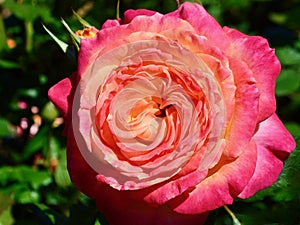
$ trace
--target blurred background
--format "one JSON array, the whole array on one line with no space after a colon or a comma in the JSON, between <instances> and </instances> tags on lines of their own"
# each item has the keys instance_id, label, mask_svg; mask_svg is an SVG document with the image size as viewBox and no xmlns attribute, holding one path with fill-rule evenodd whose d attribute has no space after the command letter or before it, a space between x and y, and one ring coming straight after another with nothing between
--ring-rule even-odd
<instances>
[{"instance_id":1,"label":"blurred background","mask_svg":"<svg viewBox=\"0 0 300 225\"><path fill-rule=\"evenodd\" d=\"M42 23L59 38L71 44L68 33L59 20L63 17L74 31L83 28L73 15L72 9L90 23L99 28L105 20L116 18L117 0L0 0L0 225L107 225L105 219L95 207L93 201L77 191L71 183L66 169L65 138L61 136L63 121L58 112L47 98L47 91L54 84L76 70L76 66L43 29ZM247 34L263 36L268 39L271 46L276 49L276 53L282 64L282 71L277 80L276 93L279 116L299 143L300 130L300 0L202 0L202 5L223 25L236 28ZM250 199L245 201L237 200L230 208L243 225L300 225L300 154L299 145L285 164L284 169L278 181L271 187L260 192ZM176 0L121 0L120 17L127 8L145 8L165 13L172 11L177 8ZM227 225L236 224L223 207L210 213L207 225Z\"/></svg>"}]
</instances>

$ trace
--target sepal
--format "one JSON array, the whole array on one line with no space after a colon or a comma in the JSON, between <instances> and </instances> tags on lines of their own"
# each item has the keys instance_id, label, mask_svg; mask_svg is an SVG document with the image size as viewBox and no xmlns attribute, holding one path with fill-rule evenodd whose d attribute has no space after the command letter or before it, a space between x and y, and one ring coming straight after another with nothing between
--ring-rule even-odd
<instances>
[{"instance_id":1,"label":"sepal","mask_svg":"<svg viewBox=\"0 0 300 225\"><path fill-rule=\"evenodd\" d=\"M73 41L75 45L77 50L79 51L80 47L80 37L75 34L66 22L62 19L61 20L62 24L63 24L70 34Z\"/></svg>"},{"instance_id":2,"label":"sepal","mask_svg":"<svg viewBox=\"0 0 300 225\"><path fill-rule=\"evenodd\" d=\"M45 30L51 37L59 46L63 51L71 60L74 63L78 62L77 61L77 54L78 48L76 52L75 49L73 45L69 45L61 40L57 37L49 30L47 28L44 24L43 27Z\"/></svg>"},{"instance_id":3,"label":"sepal","mask_svg":"<svg viewBox=\"0 0 300 225\"><path fill-rule=\"evenodd\" d=\"M83 27L87 27L88 28L93 26L91 25L85 20L77 13L72 9L72 11L74 15L77 19L82 25Z\"/></svg>"}]
</instances>

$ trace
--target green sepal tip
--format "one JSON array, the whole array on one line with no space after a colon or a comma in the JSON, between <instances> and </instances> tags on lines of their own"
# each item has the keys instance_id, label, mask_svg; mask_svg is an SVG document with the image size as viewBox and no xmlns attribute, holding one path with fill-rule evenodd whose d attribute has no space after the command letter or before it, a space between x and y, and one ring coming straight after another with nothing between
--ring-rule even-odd
<instances>
[{"instance_id":1,"label":"green sepal tip","mask_svg":"<svg viewBox=\"0 0 300 225\"><path fill-rule=\"evenodd\" d=\"M80 38L74 33L66 22L62 19L61 20L62 24L63 24L70 34L78 51L79 51L80 47Z\"/></svg>"},{"instance_id":2,"label":"green sepal tip","mask_svg":"<svg viewBox=\"0 0 300 225\"><path fill-rule=\"evenodd\" d=\"M72 9L72 11L74 15L77 19L82 25L82 26L87 27L92 27L92 25L91 25L85 20L77 13Z\"/></svg>"}]
</instances>

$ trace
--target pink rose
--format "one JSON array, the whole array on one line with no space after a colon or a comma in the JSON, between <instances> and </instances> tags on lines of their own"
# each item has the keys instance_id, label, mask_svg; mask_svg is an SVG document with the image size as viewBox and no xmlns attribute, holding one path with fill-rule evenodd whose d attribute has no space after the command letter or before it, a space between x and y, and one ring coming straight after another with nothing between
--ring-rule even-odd
<instances>
[{"instance_id":1,"label":"pink rose","mask_svg":"<svg viewBox=\"0 0 300 225\"><path fill-rule=\"evenodd\" d=\"M104 214L111 225L127 224L132 225L195 225L203 224L209 211L233 202L234 197L248 198L258 191L271 185L279 177L284 161L295 147L295 142L275 113L276 105L274 93L275 80L280 71L280 63L264 38L253 36L248 36L228 27L223 28L198 4L184 3L175 11L165 15L147 10L127 10L123 20L108 20L96 34L96 38L81 39L77 72L61 81L49 90L49 97L60 110L65 119L67 142L68 167L73 183L83 192L95 200L100 210Z\"/></svg>"}]
</instances>

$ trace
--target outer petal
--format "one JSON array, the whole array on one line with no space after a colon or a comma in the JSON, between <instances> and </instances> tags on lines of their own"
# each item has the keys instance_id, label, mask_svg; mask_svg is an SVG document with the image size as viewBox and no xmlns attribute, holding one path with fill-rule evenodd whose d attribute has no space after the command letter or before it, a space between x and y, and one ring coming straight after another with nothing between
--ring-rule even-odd
<instances>
[{"instance_id":1,"label":"outer petal","mask_svg":"<svg viewBox=\"0 0 300 225\"><path fill-rule=\"evenodd\" d=\"M106 22L102 25L102 29L110 28L115 26L119 26L120 25L120 21L118 20L109 20L105 21Z\"/></svg>"},{"instance_id":2,"label":"outer petal","mask_svg":"<svg viewBox=\"0 0 300 225\"><path fill-rule=\"evenodd\" d=\"M183 213L200 213L212 210L226 204L230 204L233 202L233 198L237 196L244 188L252 176L254 172L256 161L256 147L255 142L251 142L245 149L242 155L234 161L229 161L224 158L221 160L219 165L212 169L211 176L209 176L203 181L197 185L196 185L194 189L187 191L182 195L169 202L170 206L173 207L176 212Z\"/></svg>"},{"instance_id":3,"label":"outer petal","mask_svg":"<svg viewBox=\"0 0 300 225\"><path fill-rule=\"evenodd\" d=\"M72 105L74 94L75 89L77 85L77 73L73 73L71 76L62 80L58 83L49 89L48 94L49 99L51 100L58 109L62 115L64 119L65 127L63 133L65 135L68 129L72 122L71 119Z\"/></svg>"},{"instance_id":4,"label":"outer petal","mask_svg":"<svg viewBox=\"0 0 300 225\"><path fill-rule=\"evenodd\" d=\"M255 36L249 36L242 33L236 30L225 27L224 30L231 39L231 43L229 48L227 52L231 57L239 59L243 62L246 63L256 79L260 94L259 107L259 115L258 120L263 121L274 113L276 108L276 102L274 93L275 83L276 78L279 73L281 68L280 63L274 53L274 50L269 47L267 40L261 37Z\"/></svg>"},{"instance_id":5,"label":"outer petal","mask_svg":"<svg viewBox=\"0 0 300 225\"><path fill-rule=\"evenodd\" d=\"M258 130L254 136L254 139L258 145L262 146L272 151L276 156L282 160L285 160L294 149L295 149L296 145L295 141L291 135L284 126L281 121L275 113L273 115L266 120L262 122L258 125Z\"/></svg>"},{"instance_id":6,"label":"outer petal","mask_svg":"<svg viewBox=\"0 0 300 225\"><path fill-rule=\"evenodd\" d=\"M64 118L64 119L68 119L69 118L66 118L71 116L70 114L72 110L71 108L75 89L77 85L78 81L78 78L77 73L73 73L71 76L62 80L50 88L48 92L48 96L49 98L55 105L57 107Z\"/></svg>"},{"instance_id":7,"label":"outer petal","mask_svg":"<svg viewBox=\"0 0 300 225\"><path fill-rule=\"evenodd\" d=\"M153 30L156 35L160 27L156 24L164 16L158 13L157 13L151 17L141 16L136 18L138 18L134 24L133 23L122 25L118 25L119 22L115 20L109 21L104 24L105 29L100 30L97 34L95 38L82 39L80 45L80 49L78 57L78 73L81 77L86 71L95 61L98 56L104 54L108 51L114 48L123 44L127 44L133 41L140 40L144 40L140 37L143 35L142 31L146 31L149 27L156 30ZM129 36L134 35L136 40L131 40ZM137 36L133 34L138 33ZM134 19L135 17L131 18ZM141 21L141 23L138 22Z\"/></svg>"},{"instance_id":8,"label":"outer petal","mask_svg":"<svg viewBox=\"0 0 300 225\"><path fill-rule=\"evenodd\" d=\"M72 88L72 84L70 78L65 78L58 83L51 87L48 92L48 96L49 98L54 104L58 109L64 118L66 116L69 110L69 106L68 97L70 95Z\"/></svg>"},{"instance_id":9,"label":"outer petal","mask_svg":"<svg viewBox=\"0 0 300 225\"><path fill-rule=\"evenodd\" d=\"M190 173L183 177L172 180L169 181L157 188L146 196L144 200L150 203L158 204L160 205L165 203L171 199L172 199L178 196L188 189L192 188L203 180L207 174L207 171L195 171Z\"/></svg>"},{"instance_id":10,"label":"outer petal","mask_svg":"<svg viewBox=\"0 0 300 225\"><path fill-rule=\"evenodd\" d=\"M143 15L146 16L151 16L155 14L156 12L157 14L157 12L145 9L142 9L134 10L131 9L126 11L125 10L124 17L121 22L123 23L121 24L127 24L131 22L135 17Z\"/></svg>"},{"instance_id":11,"label":"outer petal","mask_svg":"<svg viewBox=\"0 0 300 225\"><path fill-rule=\"evenodd\" d=\"M212 16L208 14L204 8L198 4L194 4L187 2L186 2L180 6L177 10L168 14L165 15L180 18L187 21L188 22L197 30L198 34L205 36L210 44L218 47L222 49L226 49L226 45L227 47L229 45L228 38L222 29L222 28L218 23Z\"/></svg>"},{"instance_id":12,"label":"outer petal","mask_svg":"<svg viewBox=\"0 0 300 225\"><path fill-rule=\"evenodd\" d=\"M232 58L230 62L230 67L234 74L234 81L236 85L237 89L235 93L235 106L233 115L226 132L225 139L227 143L224 153L227 157L234 158L238 157L244 150L244 146L246 146L250 141L254 133L256 128L258 111L259 107L258 103L260 94L257 87L257 83L255 81L251 72L247 68L245 64L238 61Z\"/></svg>"},{"instance_id":13,"label":"outer petal","mask_svg":"<svg viewBox=\"0 0 300 225\"><path fill-rule=\"evenodd\" d=\"M258 149L258 157L255 172L253 176L248 184L243 191L238 197L243 198L247 198L253 195L258 191L267 187L273 184L277 179L282 169L283 164L282 160L286 159L290 153L296 146L295 142L292 137L285 128L275 113L271 117L261 123L260 124L257 132L254 137L255 142L256 141Z\"/></svg>"}]
</instances>

